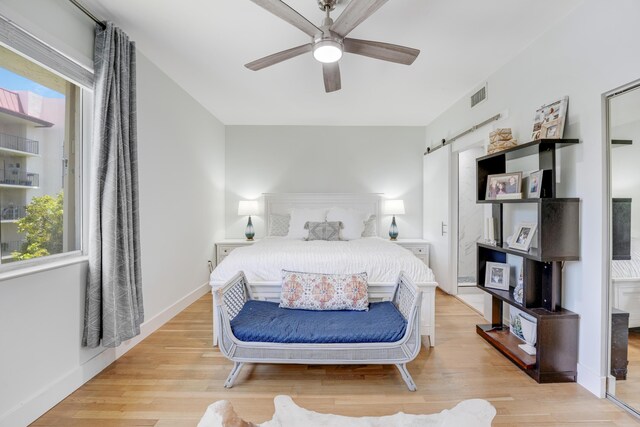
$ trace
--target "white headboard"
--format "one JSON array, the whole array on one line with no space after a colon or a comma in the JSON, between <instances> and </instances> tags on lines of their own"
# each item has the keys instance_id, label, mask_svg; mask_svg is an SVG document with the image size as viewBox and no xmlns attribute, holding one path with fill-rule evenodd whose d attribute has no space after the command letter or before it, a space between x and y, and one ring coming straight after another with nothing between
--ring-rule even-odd
<instances>
[{"instance_id":1,"label":"white headboard","mask_svg":"<svg viewBox=\"0 0 640 427\"><path fill-rule=\"evenodd\" d=\"M382 197L382 193L263 193L265 222L268 236L270 233L269 226L270 222L269 218L272 213L283 214L290 213L293 208L328 208L335 207L352 208L370 215L375 213L378 234L380 235L381 227L381 219Z\"/></svg>"}]
</instances>

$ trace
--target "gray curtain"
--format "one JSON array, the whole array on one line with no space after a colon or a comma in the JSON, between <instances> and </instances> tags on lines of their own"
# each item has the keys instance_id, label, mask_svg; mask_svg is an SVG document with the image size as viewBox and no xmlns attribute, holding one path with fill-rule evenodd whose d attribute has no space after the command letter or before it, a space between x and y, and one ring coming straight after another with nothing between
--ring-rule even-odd
<instances>
[{"instance_id":1,"label":"gray curtain","mask_svg":"<svg viewBox=\"0 0 640 427\"><path fill-rule=\"evenodd\" d=\"M88 244L89 270L87 281L83 345L93 347L100 345L114 347L140 333L140 326L144 319L141 283L139 233L135 78L136 74L135 46L124 32L108 22L106 28L96 27L95 51L94 122L90 198L89 240Z\"/></svg>"}]
</instances>

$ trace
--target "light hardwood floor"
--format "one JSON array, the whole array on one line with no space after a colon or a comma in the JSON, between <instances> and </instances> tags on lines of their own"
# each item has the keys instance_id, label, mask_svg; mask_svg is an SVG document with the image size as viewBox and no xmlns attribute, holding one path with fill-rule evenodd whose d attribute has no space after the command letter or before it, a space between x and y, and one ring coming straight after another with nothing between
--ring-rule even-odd
<instances>
[{"instance_id":1,"label":"light hardwood floor","mask_svg":"<svg viewBox=\"0 0 640 427\"><path fill-rule=\"evenodd\" d=\"M628 372L626 380L621 381L617 381L616 388L616 397L630 406L640 410L640 328L634 328L629 330L628 359L629 363L628 368Z\"/></svg>"},{"instance_id":2,"label":"light hardwood floor","mask_svg":"<svg viewBox=\"0 0 640 427\"><path fill-rule=\"evenodd\" d=\"M259 423L271 418L273 411L273 396L288 393L301 406L314 410L352 416L391 414L400 411L411 413L434 413L453 406L463 399L482 398L491 402L498 411L493 425L533 426L582 425L605 426L640 425L637 420L606 400L598 399L577 384L537 384L476 335L474 325L483 321L478 314L453 297L438 293L436 303L437 347L423 351L409 367L418 388L417 392L409 392L396 369L391 366L326 366L264 365L246 366L232 389L225 390L222 385L232 365L211 344L211 295L204 296L34 423L35 426L194 426L210 403L220 399L229 399L243 418Z\"/></svg>"}]
</instances>

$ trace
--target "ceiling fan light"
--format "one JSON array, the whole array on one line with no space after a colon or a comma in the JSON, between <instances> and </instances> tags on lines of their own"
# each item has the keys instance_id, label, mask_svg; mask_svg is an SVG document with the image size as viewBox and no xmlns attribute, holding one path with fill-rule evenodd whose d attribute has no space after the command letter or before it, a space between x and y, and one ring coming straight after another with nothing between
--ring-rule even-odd
<instances>
[{"instance_id":1,"label":"ceiling fan light","mask_svg":"<svg viewBox=\"0 0 640 427\"><path fill-rule=\"evenodd\" d=\"M341 59L343 53L341 44L333 40L325 40L317 42L314 46L313 55L316 60L322 63L332 63L336 62Z\"/></svg>"}]
</instances>

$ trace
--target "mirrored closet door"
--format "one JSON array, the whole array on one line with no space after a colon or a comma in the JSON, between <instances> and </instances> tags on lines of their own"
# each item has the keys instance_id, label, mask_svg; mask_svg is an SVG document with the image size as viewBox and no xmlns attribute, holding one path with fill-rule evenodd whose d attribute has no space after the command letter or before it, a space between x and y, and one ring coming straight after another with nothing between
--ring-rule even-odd
<instances>
[{"instance_id":1,"label":"mirrored closet door","mask_svg":"<svg viewBox=\"0 0 640 427\"><path fill-rule=\"evenodd\" d=\"M611 215L610 238L610 285L609 289L610 313L610 345L608 395L636 412L640 413L640 87L636 86L608 98L607 103L609 156L610 164L610 211Z\"/></svg>"}]
</instances>

